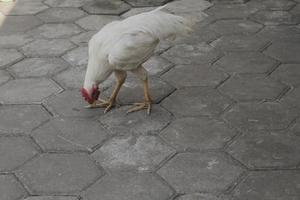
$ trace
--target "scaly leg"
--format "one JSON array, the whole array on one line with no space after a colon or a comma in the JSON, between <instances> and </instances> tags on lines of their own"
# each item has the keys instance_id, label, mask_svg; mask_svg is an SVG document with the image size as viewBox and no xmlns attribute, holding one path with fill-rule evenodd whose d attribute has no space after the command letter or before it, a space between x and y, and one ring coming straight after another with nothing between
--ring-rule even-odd
<instances>
[{"instance_id":1,"label":"scaly leg","mask_svg":"<svg viewBox=\"0 0 300 200\"><path fill-rule=\"evenodd\" d=\"M119 92L121 87L125 81L126 77L126 73L127 72L123 71L116 70L115 73L116 79L117 77L117 82L115 87L109 99L108 100L104 100L100 99L94 102L94 104L90 105L90 108L103 107L105 107L104 113L106 113L111 110L111 109L115 104L116 98Z\"/></svg>"},{"instance_id":2,"label":"scaly leg","mask_svg":"<svg viewBox=\"0 0 300 200\"><path fill-rule=\"evenodd\" d=\"M149 85L146 71L142 66L135 71L132 72L136 74L143 80L143 82L144 98L144 102L138 103L134 103L134 106L126 112L129 113L145 109L147 110L147 114L150 115L151 110L152 106L152 101L149 92Z\"/></svg>"}]
</instances>

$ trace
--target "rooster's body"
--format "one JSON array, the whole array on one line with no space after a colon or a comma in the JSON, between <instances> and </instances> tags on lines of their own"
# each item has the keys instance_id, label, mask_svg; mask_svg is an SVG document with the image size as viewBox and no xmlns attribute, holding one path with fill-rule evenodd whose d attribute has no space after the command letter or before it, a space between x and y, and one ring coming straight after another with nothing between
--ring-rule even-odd
<instances>
[{"instance_id":1,"label":"rooster's body","mask_svg":"<svg viewBox=\"0 0 300 200\"><path fill-rule=\"evenodd\" d=\"M100 106L99 107L107 106L105 113L113 106L118 92L121 86L124 82L126 78L126 72L130 71L137 75L144 83L145 101L144 103L140 103L134 108L129 111L130 112L142 109L147 108L149 114L151 106L151 101L148 89L147 72L141 65L151 57L160 41L166 39L172 39L179 35L183 35L190 31L190 22L181 17L161 11L162 7L160 7L152 11L136 15L128 18L122 21L115 21L108 24L101 29L98 33L93 36L89 42L89 60L84 82L84 86L82 90L82 94L92 107ZM117 79L117 85L111 97L108 101L97 101L100 92L98 90L98 85L107 79L114 71Z\"/></svg>"}]
</instances>

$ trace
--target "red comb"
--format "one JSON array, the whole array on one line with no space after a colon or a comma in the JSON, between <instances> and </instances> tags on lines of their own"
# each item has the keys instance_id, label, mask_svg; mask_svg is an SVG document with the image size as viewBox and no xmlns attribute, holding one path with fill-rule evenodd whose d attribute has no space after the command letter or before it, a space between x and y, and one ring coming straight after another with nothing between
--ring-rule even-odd
<instances>
[{"instance_id":1,"label":"red comb","mask_svg":"<svg viewBox=\"0 0 300 200\"><path fill-rule=\"evenodd\" d=\"M80 89L82 97L86 100L84 101L86 101L91 104L95 101L89 96L89 94L85 88L82 88Z\"/></svg>"}]
</instances>

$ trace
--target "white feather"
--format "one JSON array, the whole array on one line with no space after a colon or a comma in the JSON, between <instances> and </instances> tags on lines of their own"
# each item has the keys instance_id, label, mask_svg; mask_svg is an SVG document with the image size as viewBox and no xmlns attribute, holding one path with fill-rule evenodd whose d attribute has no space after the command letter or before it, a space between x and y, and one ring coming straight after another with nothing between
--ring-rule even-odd
<instances>
[{"instance_id":1,"label":"white feather","mask_svg":"<svg viewBox=\"0 0 300 200\"><path fill-rule=\"evenodd\" d=\"M88 89L95 83L102 83L115 69L122 70L132 70L138 67L152 55L159 41L167 39L174 39L176 36L188 34L191 30L192 23L185 18L161 11L164 6L151 11L132 16L122 21L115 21L106 25L96 34L92 38L89 42L89 60L84 84L84 88Z\"/></svg>"}]
</instances>

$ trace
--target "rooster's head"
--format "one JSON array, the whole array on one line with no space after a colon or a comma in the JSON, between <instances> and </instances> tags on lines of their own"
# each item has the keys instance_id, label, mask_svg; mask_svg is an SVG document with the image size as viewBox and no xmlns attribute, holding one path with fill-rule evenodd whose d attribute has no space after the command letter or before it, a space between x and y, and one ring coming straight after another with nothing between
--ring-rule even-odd
<instances>
[{"instance_id":1,"label":"rooster's head","mask_svg":"<svg viewBox=\"0 0 300 200\"><path fill-rule=\"evenodd\" d=\"M91 89L81 88L81 92L82 96L85 100L86 101L90 104L93 104L97 99L98 101L98 98L100 94L100 92L98 86L95 84L94 83Z\"/></svg>"}]
</instances>

